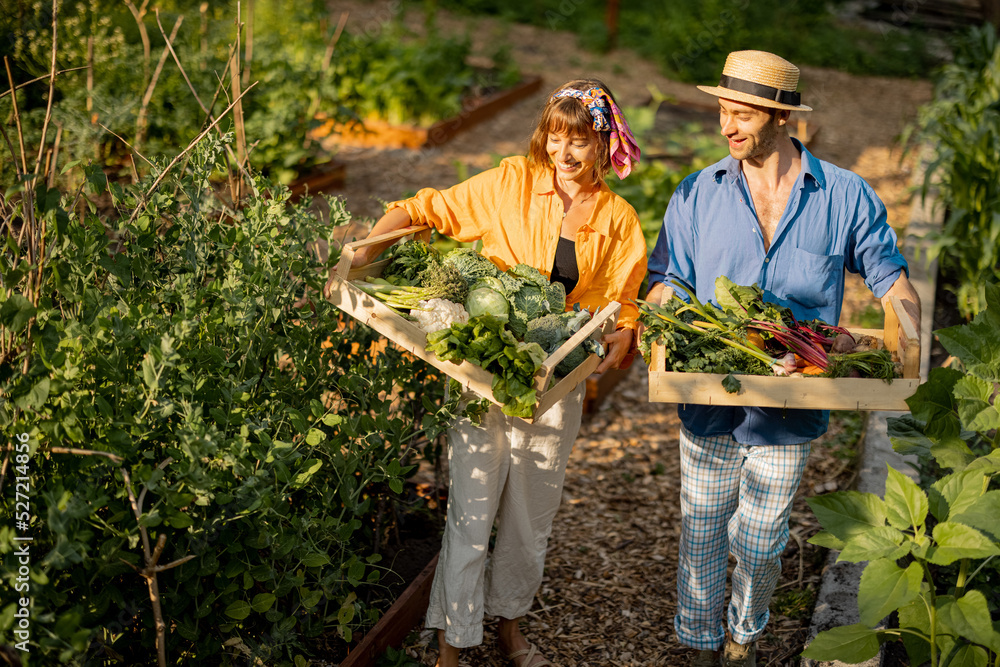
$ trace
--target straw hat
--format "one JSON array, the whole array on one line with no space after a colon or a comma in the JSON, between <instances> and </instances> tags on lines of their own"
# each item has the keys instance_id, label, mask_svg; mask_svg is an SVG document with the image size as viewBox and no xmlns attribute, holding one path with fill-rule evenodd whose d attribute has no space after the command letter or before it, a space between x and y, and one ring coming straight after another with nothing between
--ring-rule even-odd
<instances>
[{"instance_id":1,"label":"straw hat","mask_svg":"<svg viewBox=\"0 0 1000 667\"><path fill-rule=\"evenodd\" d=\"M800 94L796 90L799 78L799 69L790 62L771 53L760 51L747 50L732 52L728 55L718 87L696 86L699 90L725 99L772 108L803 111L812 111L810 107L801 104Z\"/></svg>"}]
</instances>

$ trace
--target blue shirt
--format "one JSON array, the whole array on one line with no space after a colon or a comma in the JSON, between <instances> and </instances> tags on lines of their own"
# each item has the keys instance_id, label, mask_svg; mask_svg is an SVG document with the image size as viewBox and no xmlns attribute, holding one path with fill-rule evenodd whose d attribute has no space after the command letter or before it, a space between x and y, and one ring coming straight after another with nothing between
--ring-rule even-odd
<instances>
[{"instance_id":1,"label":"blue shirt","mask_svg":"<svg viewBox=\"0 0 1000 667\"><path fill-rule=\"evenodd\" d=\"M730 156L684 179L670 199L660 234L649 261L649 284L677 281L693 288L700 301L714 301L716 277L725 275L738 285L756 284L763 290L765 300L790 308L797 319L819 319L832 324L839 323L845 282L845 270L860 274L873 294L881 299L908 265L897 248L897 237L886 221L886 208L869 185L857 175L816 158L797 141L793 140L801 153L802 167L767 251L740 162ZM803 443L825 433L829 415L828 411L689 405L678 408L684 426L699 437L730 434L740 443L750 445Z\"/></svg>"}]
</instances>

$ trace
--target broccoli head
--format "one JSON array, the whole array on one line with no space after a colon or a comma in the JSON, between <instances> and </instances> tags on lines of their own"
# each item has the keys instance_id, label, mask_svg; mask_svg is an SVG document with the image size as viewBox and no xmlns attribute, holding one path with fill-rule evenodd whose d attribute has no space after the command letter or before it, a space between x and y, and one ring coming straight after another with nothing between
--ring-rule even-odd
<instances>
[{"instance_id":1,"label":"broccoli head","mask_svg":"<svg viewBox=\"0 0 1000 667\"><path fill-rule=\"evenodd\" d=\"M523 340L527 342L536 342L549 354L555 352L562 344L583 327L590 320L590 313L584 310L554 313L531 320L527 325L527 330Z\"/></svg>"},{"instance_id":2,"label":"broccoli head","mask_svg":"<svg viewBox=\"0 0 1000 667\"><path fill-rule=\"evenodd\" d=\"M586 310L577 310L551 314L535 319L528 323L527 331L523 339L527 342L537 342L550 356L590 320L590 313ZM588 339L571 351L556 367L556 375L565 376L585 360L600 345L595 341Z\"/></svg>"}]
</instances>

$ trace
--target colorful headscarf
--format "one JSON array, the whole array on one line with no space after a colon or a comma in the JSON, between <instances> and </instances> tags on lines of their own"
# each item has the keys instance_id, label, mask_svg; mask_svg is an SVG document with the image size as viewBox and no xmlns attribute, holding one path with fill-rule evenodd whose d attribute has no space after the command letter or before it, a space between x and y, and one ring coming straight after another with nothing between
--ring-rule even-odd
<instances>
[{"instance_id":1,"label":"colorful headscarf","mask_svg":"<svg viewBox=\"0 0 1000 667\"><path fill-rule=\"evenodd\" d=\"M608 93L601 88L596 87L585 91L568 88L561 90L553 95L552 100L565 97L573 97L581 100L594 119L593 128L597 131L610 131L610 156L613 169L621 180L629 175L633 164L638 164L640 157L640 150L620 110Z\"/></svg>"}]
</instances>

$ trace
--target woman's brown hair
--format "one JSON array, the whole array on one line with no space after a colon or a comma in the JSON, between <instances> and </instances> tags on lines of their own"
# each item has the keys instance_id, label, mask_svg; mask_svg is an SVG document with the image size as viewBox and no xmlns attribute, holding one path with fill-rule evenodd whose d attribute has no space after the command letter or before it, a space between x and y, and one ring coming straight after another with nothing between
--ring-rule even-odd
<instances>
[{"instance_id":1,"label":"woman's brown hair","mask_svg":"<svg viewBox=\"0 0 1000 667\"><path fill-rule=\"evenodd\" d=\"M597 157L594 168L596 180L603 180L611 168L610 147L610 131L597 131L593 129L593 116L579 98L571 97L552 98L557 93L565 89L573 89L586 92L592 88L601 88L618 104L605 84L597 79L579 79L564 84L553 91L550 95L547 103L541 112L535 129L531 138L527 155L529 163L535 166L548 166L550 162L546 147L549 132L567 133L571 136L586 136L597 135Z\"/></svg>"}]
</instances>

